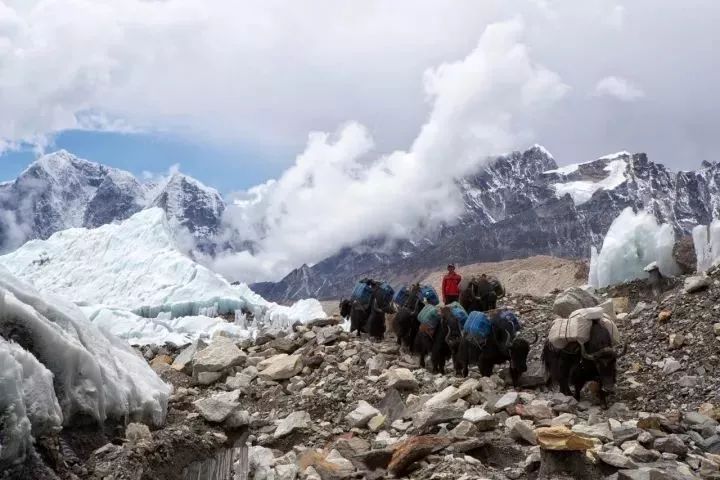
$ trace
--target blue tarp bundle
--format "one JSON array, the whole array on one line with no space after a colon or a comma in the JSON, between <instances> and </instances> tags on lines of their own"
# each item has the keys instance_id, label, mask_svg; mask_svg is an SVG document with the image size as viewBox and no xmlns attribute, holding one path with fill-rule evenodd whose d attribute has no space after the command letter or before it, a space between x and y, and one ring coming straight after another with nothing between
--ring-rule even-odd
<instances>
[{"instance_id":1,"label":"blue tarp bundle","mask_svg":"<svg viewBox=\"0 0 720 480\"><path fill-rule=\"evenodd\" d=\"M385 303L388 305L392 302L394 293L394 290L391 285L385 282L380 285L380 289L385 299Z\"/></svg>"},{"instance_id":2,"label":"blue tarp bundle","mask_svg":"<svg viewBox=\"0 0 720 480\"><path fill-rule=\"evenodd\" d=\"M503 310L498 315L500 319L507 321L512 324L514 328L514 332L511 332L513 336L522 328L519 318L512 312L508 310Z\"/></svg>"},{"instance_id":3,"label":"blue tarp bundle","mask_svg":"<svg viewBox=\"0 0 720 480\"><path fill-rule=\"evenodd\" d=\"M401 287L396 293L394 298L394 302L398 305L402 306L405 305L409 297L410 292L408 287L406 286Z\"/></svg>"},{"instance_id":4,"label":"blue tarp bundle","mask_svg":"<svg viewBox=\"0 0 720 480\"><path fill-rule=\"evenodd\" d=\"M461 330L467 321L468 315L466 311L459 302L453 302L448 305L451 309L453 314L457 319L460 324Z\"/></svg>"},{"instance_id":5,"label":"blue tarp bundle","mask_svg":"<svg viewBox=\"0 0 720 480\"><path fill-rule=\"evenodd\" d=\"M438 305L440 302L439 297L437 293L434 288L430 285L422 285L420 291L421 289L421 295L427 303L434 305Z\"/></svg>"},{"instance_id":6,"label":"blue tarp bundle","mask_svg":"<svg viewBox=\"0 0 720 480\"><path fill-rule=\"evenodd\" d=\"M351 299L357 301L366 306L369 305L370 301L372 297L372 287L365 282L360 281L356 283L351 296Z\"/></svg>"},{"instance_id":7,"label":"blue tarp bundle","mask_svg":"<svg viewBox=\"0 0 720 480\"><path fill-rule=\"evenodd\" d=\"M441 319L440 314L438 310L435 306L428 304L421 311L418 315L418 320L421 324L426 325L434 329L439 325Z\"/></svg>"},{"instance_id":8,"label":"blue tarp bundle","mask_svg":"<svg viewBox=\"0 0 720 480\"><path fill-rule=\"evenodd\" d=\"M492 328L491 322L483 312L474 311L469 314L464 326L464 330L466 334L480 336L486 338L490 335Z\"/></svg>"}]
</instances>

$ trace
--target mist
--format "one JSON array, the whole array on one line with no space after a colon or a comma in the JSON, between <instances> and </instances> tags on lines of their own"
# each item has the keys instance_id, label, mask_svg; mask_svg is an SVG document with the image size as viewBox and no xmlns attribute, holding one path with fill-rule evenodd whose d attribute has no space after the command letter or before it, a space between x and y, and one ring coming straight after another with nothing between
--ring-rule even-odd
<instances>
[{"instance_id":1,"label":"mist","mask_svg":"<svg viewBox=\"0 0 720 480\"><path fill-rule=\"evenodd\" d=\"M256 246L253 251L221 255L213 260L212 267L232 280L250 281L276 280L303 263L314 263L342 248L372 237L407 238L411 232L435 227L441 223L453 224L462 209L461 199L454 180L478 168L490 158L527 144L535 138L531 125L538 115L552 107L569 89L557 74L532 60L531 53L522 40L525 27L520 18L489 25L472 51L462 59L446 62L425 71L422 81L429 112L427 118L407 150L398 150L387 153L376 152L371 132L361 124L350 121L331 133L315 132L310 134L305 149L279 178L237 194L224 217L225 225Z\"/></svg>"}]
</instances>

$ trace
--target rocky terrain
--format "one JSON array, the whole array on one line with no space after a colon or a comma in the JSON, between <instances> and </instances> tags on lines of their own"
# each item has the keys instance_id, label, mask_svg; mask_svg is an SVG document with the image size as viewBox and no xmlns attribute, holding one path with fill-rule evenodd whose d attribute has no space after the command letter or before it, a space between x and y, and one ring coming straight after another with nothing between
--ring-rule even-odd
<instances>
[{"instance_id":1,"label":"rocky terrain","mask_svg":"<svg viewBox=\"0 0 720 480\"><path fill-rule=\"evenodd\" d=\"M223 335L182 348L148 346L139 350L163 379L174 385L166 427L152 432L142 425L115 426L98 435L82 427L65 428L59 438L37 438L39 456L22 471L3 472L0 478L145 479L333 479L352 478L469 479L578 478L659 479L720 478L720 382L718 370L720 272L714 271L707 277L671 280L658 298L642 280L597 292L601 298L613 298L619 330L629 345L628 353L620 359L617 391L606 410L598 405L591 385L585 388L580 402L546 388L539 362L542 340L533 346L522 388L516 391L507 384L504 370L484 379L473 368L468 378L428 373L397 346L391 334L378 343L348 335L336 318L320 319L287 332L269 332L239 343ZM554 293L545 296L511 295L503 302L522 316L525 331L536 330L544 336L553 318Z\"/></svg>"}]
</instances>

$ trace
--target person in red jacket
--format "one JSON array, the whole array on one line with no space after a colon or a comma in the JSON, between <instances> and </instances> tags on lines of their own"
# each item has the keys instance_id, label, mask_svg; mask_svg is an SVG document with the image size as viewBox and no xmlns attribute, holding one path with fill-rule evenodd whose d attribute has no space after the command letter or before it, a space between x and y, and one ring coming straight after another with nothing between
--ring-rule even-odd
<instances>
[{"instance_id":1,"label":"person in red jacket","mask_svg":"<svg viewBox=\"0 0 720 480\"><path fill-rule=\"evenodd\" d=\"M448 273L443 277L442 284L443 303L447 305L459 299L460 291L459 285L461 281L461 276L455 272L455 265L450 263L447 267Z\"/></svg>"}]
</instances>

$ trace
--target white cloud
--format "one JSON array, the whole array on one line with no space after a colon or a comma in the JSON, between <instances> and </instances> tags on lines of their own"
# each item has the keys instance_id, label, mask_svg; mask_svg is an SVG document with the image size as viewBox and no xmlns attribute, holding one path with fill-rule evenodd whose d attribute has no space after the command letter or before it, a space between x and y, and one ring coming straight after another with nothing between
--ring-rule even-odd
<instances>
[{"instance_id":1,"label":"white cloud","mask_svg":"<svg viewBox=\"0 0 720 480\"><path fill-rule=\"evenodd\" d=\"M253 280L275 277L300 264L318 261L341 247L375 236L404 237L419 227L431 228L442 222L452 222L462 209L454 179L476 169L488 158L528 142L533 137L529 117L560 99L568 88L555 73L533 62L521 38L525 28L520 20L489 25L472 52L460 61L444 63L425 72L424 85L431 112L409 149L377 154L369 130L357 123L349 123L333 134L311 133L305 150L279 179L252 189L227 211L226 220L257 245L257 252L218 258L214 267L231 277Z\"/></svg>"},{"instance_id":2,"label":"white cloud","mask_svg":"<svg viewBox=\"0 0 720 480\"><path fill-rule=\"evenodd\" d=\"M616 5L611 9L606 21L608 25L614 28L619 29L624 26L626 10L624 6L620 5Z\"/></svg>"},{"instance_id":3,"label":"white cloud","mask_svg":"<svg viewBox=\"0 0 720 480\"><path fill-rule=\"evenodd\" d=\"M594 94L597 96L609 96L625 102L631 102L644 97L645 95L644 91L630 81L620 77L614 76L609 76L598 81L595 87Z\"/></svg>"}]
</instances>

